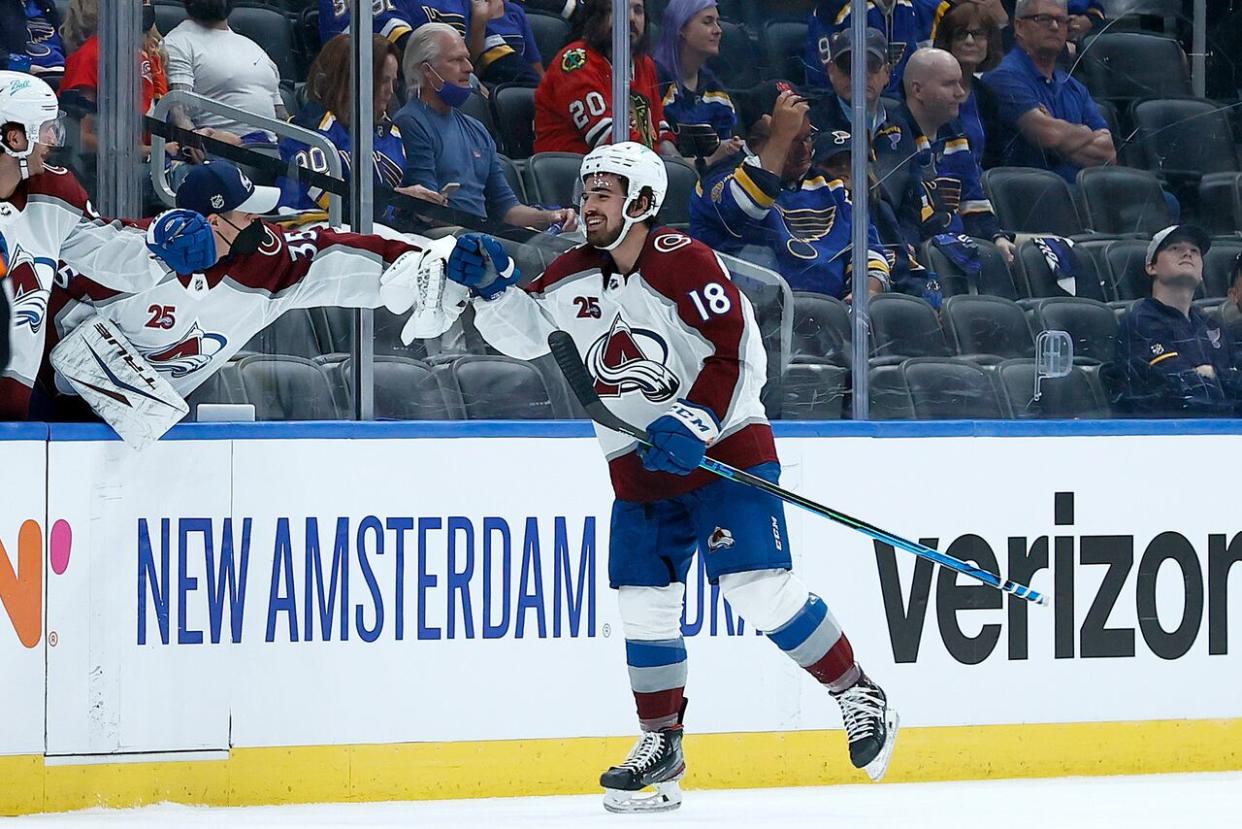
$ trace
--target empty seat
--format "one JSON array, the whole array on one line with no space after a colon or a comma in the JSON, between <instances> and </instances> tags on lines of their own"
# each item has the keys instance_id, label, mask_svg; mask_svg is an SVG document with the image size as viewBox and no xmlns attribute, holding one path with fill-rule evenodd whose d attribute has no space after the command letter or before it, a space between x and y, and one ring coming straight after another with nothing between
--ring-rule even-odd
<instances>
[{"instance_id":1,"label":"empty seat","mask_svg":"<svg viewBox=\"0 0 1242 829\"><path fill-rule=\"evenodd\" d=\"M197 406L202 403L247 403L246 397L237 368L236 362L228 362L213 374L186 397L190 410L191 418L197 419Z\"/></svg>"},{"instance_id":2,"label":"empty seat","mask_svg":"<svg viewBox=\"0 0 1242 829\"><path fill-rule=\"evenodd\" d=\"M1004 411L986 371L980 366L969 361L931 358L907 360L900 368L909 391L916 419L996 419L1004 417Z\"/></svg>"},{"instance_id":3,"label":"empty seat","mask_svg":"<svg viewBox=\"0 0 1242 829\"><path fill-rule=\"evenodd\" d=\"M1072 285L1066 277L1067 287L1061 285L1049 261L1040 237L1034 237L1023 241L1019 246L1017 256L1017 265L1025 283L1027 293L1032 298L1073 296L1090 298L1102 301L1112 296L1112 285L1101 281L1101 275L1095 259L1088 250L1086 242L1070 245L1070 253L1075 269Z\"/></svg>"},{"instance_id":4,"label":"empty seat","mask_svg":"<svg viewBox=\"0 0 1242 829\"><path fill-rule=\"evenodd\" d=\"M977 277L973 279L939 250L932 240L925 242L922 249L922 261L938 276L944 297L978 293L1017 299L1019 294L1008 265L993 243L980 239L974 239L979 251L981 270Z\"/></svg>"},{"instance_id":5,"label":"empty seat","mask_svg":"<svg viewBox=\"0 0 1242 829\"><path fill-rule=\"evenodd\" d=\"M1235 266L1242 251L1242 239L1214 239L1208 252L1204 257L1204 295L1215 298L1225 297L1233 281Z\"/></svg>"},{"instance_id":6,"label":"empty seat","mask_svg":"<svg viewBox=\"0 0 1242 829\"><path fill-rule=\"evenodd\" d=\"M1103 257L1112 283L1115 287L1117 298L1123 300L1140 299L1151 295L1151 278L1146 272L1146 251L1149 241L1139 240L1116 240L1104 246Z\"/></svg>"},{"instance_id":7,"label":"empty seat","mask_svg":"<svg viewBox=\"0 0 1242 829\"><path fill-rule=\"evenodd\" d=\"M235 32L251 39L264 49L275 64L282 79L299 80L303 78L300 74L293 20L275 9L258 6L234 6L228 17L228 26Z\"/></svg>"},{"instance_id":8,"label":"empty seat","mask_svg":"<svg viewBox=\"0 0 1242 829\"><path fill-rule=\"evenodd\" d=\"M749 35L744 27L733 22L721 21L722 34L718 54L709 60L709 66L727 88L748 87L756 83L759 79L758 60L751 43Z\"/></svg>"},{"instance_id":9,"label":"empty seat","mask_svg":"<svg viewBox=\"0 0 1242 829\"><path fill-rule=\"evenodd\" d=\"M1068 332L1073 340L1075 357L1105 362L1112 360L1118 324L1113 309L1103 302L1084 298L1050 298L1040 303L1036 309L1036 321L1041 330L1059 330Z\"/></svg>"},{"instance_id":10,"label":"empty seat","mask_svg":"<svg viewBox=\"0 0 1242 829\"><path fill-rule=\"evenodd\" d=\"M1108 418L1111 414L1102 389L1093 374L1076 365L1067 376L1056 378L1043 378L1040 383L1040 395L1038 400L1034 399L1036 368L1035 360L1009 360L1000 364L996 369L1003 396L1013 417L1019 419L1047 418L1066 419L1095 419Z\"/></svg>"},{"instance_id":11,"label":"empty seat","mask_svg":"<svg viewBox=\"0 0 1242 829\"><path fill-rule=\"evenodd\" d=\"M945 327L961 355L975 356L979 355L1004 359L1034 356L1034 341L1023 310L1017 303L1002 298L986 296L957 296L947 299L943 311Z\"/></svg>"},{"instance_id":12,"label":"empty seat","mask_svg":"<svg viewBox=\"0 0 1242 829\"><path fill-rule=\"evenodd\" d=\"M497 137L497 132L491 112L491 108L487 98L477 91L470 94L460 108L461 112L474 118L479 121L493 138Z\"/></svg>"},{"instance_id":13,"label":"empty seat","mask_svg":"<svg viewBox=\"0 0 1242 829\"><path fill-rule=\"evenodd\" d=\"M1086 211L1086 223L1096 233L1117 235L1124 234L1138 234L1149 236L1174 222L1158 178L1149 171L1110 166L1083 168L1077 176L1080 197Z\"/></svg>"},{"instance_id":14,"label":"empty seat","mask_svg":"<svg viewBox=\"0 0 1242 829\"><path fill-rule=\"evenodd\" d=\"M546 68L559 51L570 41L570 25L568 21L560 17L542 13L527 8L526 15L539 52Z\"/></svg>"},{"instance_id":15,"label":"empty seat","mask_svg":"<svg viewBox=\"0 0 1242 829\"><path fill-rule=\"evenodd\" d=\"M376 355L373 364L373 396L375 417L382 419L419 420L439 420L456 419L450 409L450 405L431 366L415 359ZM351 406L353 401L353 359L347 359L340 364L340 375Z\"/></svg>"},{"instance_id":16,"label":"empty seat","mask_svg":"<svg viewBox=\"0 0 1242 829\"><path fill-rule=\"evenodd\" d=\"M785 79L795 83L802 83L807 75L804 64L808 26L805 21L770 21L764 25L761 37L766 68L765 77L775 79Z\"/></svg>"},{"instance_id":17,"label":"empty seat","mask_svg":"<svg viewBox=\"0 0 1242 829\"><path fill-rule=\"evenodd\" d=\"M555 417L549 391L539 370L527 362L500 356L464 356L451 364L451 376L460 394L462 408L468 419L551 419Z\"/></svg>"},{"instance_id":18,"label":"empty seat","mask_svg":"<svg viewBox=\"0 0 1242 829\"><path fill-rule=\"evenodd\" d=\"M548 206L567 206L574 205L578 179L583 156L575 153L559 152L548 152L532 155L526 162L527 191L533 201Z\"/></svg>"},{"instance_id":19,"label":"empty seat","mask_svg":"<svg viewBox=\"0 0 1242 829\"><path fill-rule=\"evenodd\" d=\"M515 161L502 154L497 154L507 182L522 203L530 203L536 200L528 198L526 186L521 170Z\"/></svg>"},{"instance_id":20,"label":"empty seat","mask_svg":"<svg viewBox=\"0 0 1242 829\"><path fill-rule=\"evenodd\" d=\"M1170 179L1197 181L1206 174L1239 172L1239 167L1232 131L1227 114L1219 105L1204 99L1183 98L1136 101L1131 111L1146 166Z\"/></svg>"},{"instance_id":21,"label":"empty seat","mask_svg":"<svg viewBox=\"0 0 1242 829\"><path fill-rule=\"evenodd\" d=\"M840 366L824 364L795 364L789 366L782 379L782 395L781 418L787 420L839 420L842 416L848 377L848 370Z\"/></svg>"},{"instance_id":22,"label":"empty seat","mask_svg":"<svg viewBox=\"0 0 1242 829\"><path fill-rule=\"evenodd\" d=\"M996 167L985 172L983 182L1002 228L1015 233L1044 233L1062 236L1072 236L1083 233L1083 226L1075 207L1072 194L1066 181L1059 175L1050 171L1017 167Z\"/></svg>"},{"instance_id":23,"label":"empty seat","mask_svg":"<svg viewBox=\"0 0 1242 829\"><path fill-rule=\"evenodd\" d=\"M157 2L154 7L155 11L156 27L161 34L166 36L183 21L187 19L184 3Z\"/></svg>"},{"instance_id":24,"label":"empty seat","mask_svg":"<svg viewBox=\"0 0 1242 829\"><path fill-rule=\"evenodd\" d=\"M689 226L690 218L690 203L699 180L696 171L688 164L681 161L665 159L665 165L668 176L668 189L656 221L662 224L685 228Z\"/></svg>"},{"instance_id":25,"label":"empty seat","mask_svg":"<svg viewBox=\"0 0 1242 829\"><path fill-rule=\"evenodd\" d=\"M837 299L823 294L807 292L794 292L794 317L791 350L792 362L818 362L831 361L841 365L848 365L850 361L851 325L849 313L844 303Z\"/></svg>"},{"instance_id":26,"label":"empty seat","mask_svg":"<svg viewBox=\"0 0 1242 829\"><path fill-rule=\"evenodd\" d=\"M237 368L246 396L246 401L254 405L256 420L333 420L339 417L333 398L332 390L326 374L311 360L293 356L256 354L238 361Z\"/></svg>"},{"instance_id":27,"label":"empty seat","mask_svg":"<svg viewBox=\"0 0 1242 829\"><path fill-rule=\"evenodd\" d=\"M1175 39L1136 32L1105 32L1088 40L1083 50L1078 72L1094 97L1117 100L1176 97L1192 94L1186 55Z\"/></svg>"},{"instance_id":28,"label":"empty seat","mask_svg":"<svg viewBox=\"0 0 1242 829\"><path fill-rule=\"evenodd\" d=\"M913 405L900 364L896 365L874 366L869 369L869 418L875 420L909 420L915 417Z\"/></svg>"},{"instance_id":29,"label":"empty seat","mask_svg":"<svg viewBox=\"0 0 1242 829\"><path fill-rule=\"evenodd\" d=\"M497 130L501 151L512 159L525 159L532 155L534 142L535 90L529 87L510 84L502 84L493 90L490 98L493 122Z\"/></svg>"},{"instance_id":30,"label":"empty seat","mask_svg":"<svg viewBox=\"0 0 1242 829\"><path fill-rule=\"evenodd\" d=\"M310 312L306 309L295 308L284 313L256 335L242 347L241 351L265 354L283 354L310 358L334 349L324 349L318 340Z\"/></svg>"},{"instance_id":31,"label":"empty seat","mask_svg":"<svg viewBox=\"0 0 1242 829\"><path fill-rule=\"evenodd\" d=\"M951 354L935 311L924 299L907 295L894 293L878 295L870 299L869 309L874 339L873 357L943 357Z\"/></svg>"}]
</instances>

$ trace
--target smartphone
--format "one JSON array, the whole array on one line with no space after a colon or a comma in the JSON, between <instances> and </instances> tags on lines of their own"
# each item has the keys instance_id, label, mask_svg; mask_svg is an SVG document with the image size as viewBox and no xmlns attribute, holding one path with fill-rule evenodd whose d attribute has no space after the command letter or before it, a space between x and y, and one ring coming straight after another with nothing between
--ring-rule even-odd
<instances>
[{"instance_id":1,"label":"smartphone","mask_svg":"<svg viewBox=\"0 0 1242 829\"><path fill-rule=\"evenodd\" d=\"M460 182L450 182L441 187L440 194L446 197L451 197L460 187Z\"/></svg>"}]
</instances>

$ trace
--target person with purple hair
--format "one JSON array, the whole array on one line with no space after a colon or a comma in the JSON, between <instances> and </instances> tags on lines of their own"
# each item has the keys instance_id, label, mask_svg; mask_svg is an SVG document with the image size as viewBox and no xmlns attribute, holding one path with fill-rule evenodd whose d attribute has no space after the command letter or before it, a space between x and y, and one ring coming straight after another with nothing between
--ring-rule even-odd
<instances>
[{"instance_id":1,"label":"person with purple hair","mask_svg":"<svg viewBox=\"0 0 1242 829\"><path fill-rule=\"evenodd\" d=\"M680 133L683 125L706 125L719 139L719 145L705 158L710 165L731 156L742 148L742 139L734 135L739 120L733 102L718 78L707 65L707 61L719 53L722 31L716 0L671 0L664 11L661 38L654 50L665 116L673 130Z\"/></svg>"}]
</instances>

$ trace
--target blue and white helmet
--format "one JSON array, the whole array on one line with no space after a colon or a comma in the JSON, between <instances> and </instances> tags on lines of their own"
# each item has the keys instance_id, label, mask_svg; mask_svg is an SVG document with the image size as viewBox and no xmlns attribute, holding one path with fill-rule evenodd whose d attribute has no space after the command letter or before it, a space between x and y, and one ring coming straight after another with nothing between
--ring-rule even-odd
<instances>
[{"instance_id":1,"label":"blue and white helmet","mask_svg":"<svg viewBox=\"0 0 1242 829\"><path fill-rule=\"evenodd\" d=\"M4 153L19 160L23 179L28 176L26 161L37 143L57 147L63 144L65 131L57 97L49 85L41 79L25 73L4 70L0 72L0 125L16 123L24 127L27 143L25 150L17 151L0 140Z\"/></svg>"}]
</instances>

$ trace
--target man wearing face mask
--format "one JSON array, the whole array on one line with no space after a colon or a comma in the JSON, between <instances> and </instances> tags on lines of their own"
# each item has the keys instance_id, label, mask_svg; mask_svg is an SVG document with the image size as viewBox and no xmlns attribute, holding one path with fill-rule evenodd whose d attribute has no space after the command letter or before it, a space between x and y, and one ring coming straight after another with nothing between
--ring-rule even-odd
<instances>
[{"instance_id":1,"label":"man wearing face mask","mask_svg":"<svg viewBox=\"0 0 1242 829\"><path fill-rule=\"evenodd\" d=\"M426 292L444 287L443 269L461 261L456 239L427 240L420 237L363 235L316 227L287 230L258 218L274 209L281 193L277 188L254 185L234 164L219 160L194 167L176 192L179 207L201 211L208 219L218 257L215 265L198 272L167 275L159 284L140 293L124 294L100 284L92 275L63 270L64 287L52 296L49 350L86 323L101 319L111 323L132 349L183 398L193 392L258 333L290 309L315 307L379 308L411 316L401 334L404 341L437 336L450 326L466 302L466 291L450 289L428 301ZM53 373L46 360L42 380L53 383L59 395L83 394L61 373ZM471 272L469 262L457 268Z\"/></svg>"},{"instance_id":2,"label":"man wearing face mask","mask_svg":"<svg viewBox=\"0 0 1242 829\"><path fill-rule=\"evenodd\" d=\"M406 165L401 192L437 204L516 225L544 229L559 223L565 231L576 227L576 213L570 208L547 210L522 205L505 178L493 138L479 121L459 110L472 93L470 79L472 67L465 41L451 26L432 22L421 27L408 40L403 62L404 75L409 85L409 101L393 119L404 144Z\"/></svg>"},{"instance_id":3,"label":"man wearing face mask","mask_svg":"<svg viewBox=\"0 0 1242 829\"><path fill-rule=\"evenodd\" d=\"M279 73L273 61L256 42L231 30L226 22L233 6L233 0L184 0L188 18L170 32L164 41L168 56L168 82L171 90L183 89L263 117L284 120L288 118L279 90ZM271 142L275 138L250 125L208 112L188 112L176 107L173 114L177 125L187 129L203 128L202 133L226 140Z\"/></svg>"}]
</instances>

